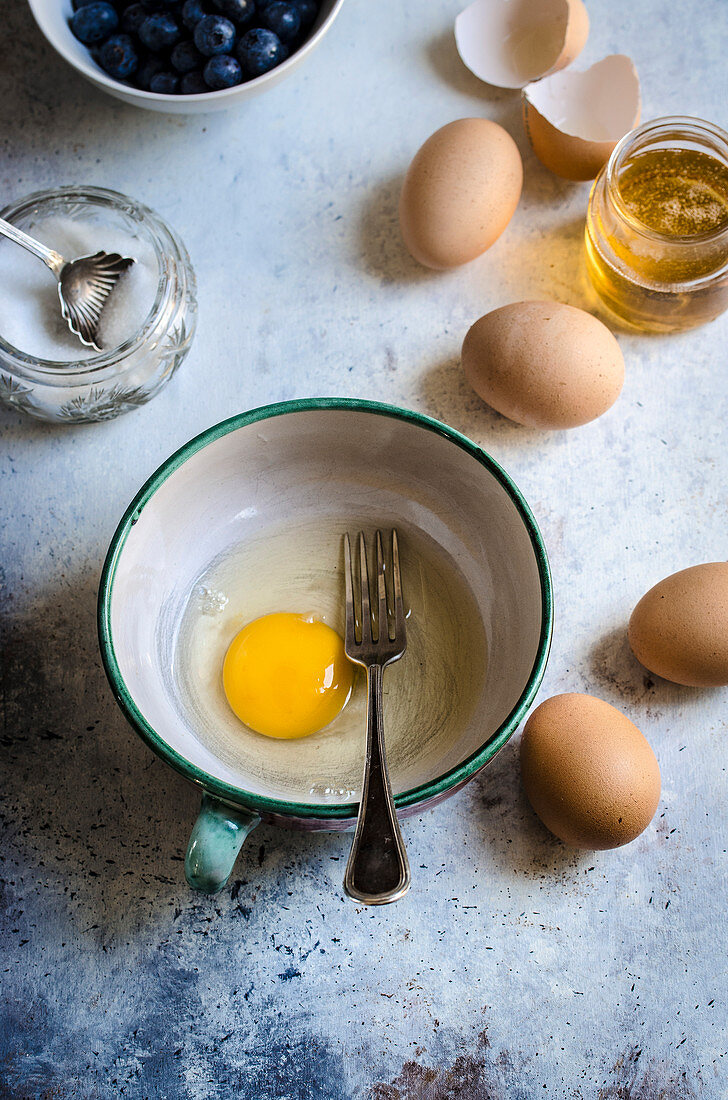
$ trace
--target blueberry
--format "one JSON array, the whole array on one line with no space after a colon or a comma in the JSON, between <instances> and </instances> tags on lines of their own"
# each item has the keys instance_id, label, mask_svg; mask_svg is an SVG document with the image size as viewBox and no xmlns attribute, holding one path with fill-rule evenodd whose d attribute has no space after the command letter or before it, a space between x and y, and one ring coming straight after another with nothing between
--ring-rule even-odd
<instances>
[{"instance_id":1,"label":"blueberry","mask_svg":"<svg viewBox=\"0 0 728 1100\"><path fill-rule=\"evenodd\" d=\"M275 33L267 29L253 28L245 33L240 40L237 49L237 57L240 63L244 78L249 79L259 76L280 64L289 55L287 50Z\"/></svg>"},{"instance_id":2,"label":"blueberry","mask_svg":"<svg viewBox=\"0 0 728 1100\"><path fill-rule=\"evenodd\" d=\"M196 25L194 33L194 42L201 53L208 57L218 54L229 53L232 49L235 39L235 28L232 22L222 16L214 15L207 15Z\"/></svg>"},{"instance_id":3,"label":"blueberry","mask_svg":"<svg viewBox=\"0 0 728 1100\"><path fill-rule=\"evenodd\" d=\"M167 13L157 12L149 15L139 28L138 35L142 43L152 52L159 52L174 46L179 40L181 36L179 25L173 16Z\"/></svg>"},{"instance_id":4,"label":"blueberry","mask_svg":"<svg viewBox=\"0 0 728 1100\"><path fill-rule=\"evenodd\" d=\"M202 0L185 0L181 14L182 21L184 25L188 30L193 31L197 24L208 13L203 5Z\"/></svg>"},{"instance_id":5,"label":"blueberry","mask_svg":"<svg viewBox=\"0 0 728 1100\"><path fill-rule=\"evenodd\" d=\"M226 17L234 22L239 27L246 26L252 23L257 7L256 0L213 0L215 7Z\"/></svg>"},{"instance_id":6,"label":"blueberry","mask_svg":"<svg viewBox=\"0 0 728 1100\"><path fill-rule=\"evenodd\" d=\"M179 89L181 94L186 95L206 93L210 90L203 77L202 72L198 71L194 71L185 74L181 77Z\"/></svg>"},{"instance_id":7,"label":"blueberry","mask_svg":"<svg viewBox=\"0 0 728 1100\"><path fill-rule=\"evenodd\" d=\"M208 60L203 71L204 80L210 89L217 90L232 87L241 83L243 78L240 64L231 55L215 55Z\"/></svg>"},{"instance_id":8,"label":"blueberry","mask_svg":"<svg viewBox=\"0 0 728 1100\"><path fill-rule=\"evenodd\" d=\"M295 6L282 0L276 0L264 9L259 18L260 25L276 34L283 43L288 44L292 42L298 34L300 27L300 17Z\"/></svg>"},{"instance_id":9,"label":"blueberry","mask_svg":"<svg viewBox=\"0 0 728 1100\"><path fill-rule=\"evenodd\" d=\"M172 51L170 58L171 63L174 70L181 74L187 73L200 68L204 65L205 59L197 49L193 42L185 40L177 44Z\"/></svg>"},{"instance_id":10,"label":"blueberry","mask_svg":"<svg viewBox=\"0 0 728 1100\"><path fill-rule=\"evenodd\" d=\"M165 70L157 73L151 78L150 83L149 90L154 93L159 94L177 94L179 86L179 76L175 73Z\"/></svg>"},{"instance_id":11,"label":"blueberry","mask_svg":"<svg viewBox=\"0 0 728 1100\"><path fill-rule=\"evenodd\" d=\"M111 35L101 46L98 52L98 62L103 70L109 75L117 79L124 80L131 76L136 70L138 66L138 56L130 36L125 34Z\"/></svg>"},{"instance_id":12,"label":"blueberry","mask_svg":"<svg viewBox=\"0 0 728 1100\"><path fill-rule=\"evenodd\" d=\"M132 35L136 35L142 23L147 17L148 13L142 4L138 2L131 4L124 9L121 16L121 28L123 32Z\"/></svg>"},{"instance_id":13,"label":"blueberry","mask_svg":"<svg viewBox=\"0 0 728 1100\"><path fill-rule=\"evenodd\" d=\"M150 84L153 77L166 69L166 61L160 57L152 55L147 57L141 61L135 75L135 83L143 90L150 90Z\"/></svg>"},{"instance_id":14,"label":"blueberry","mask_svg":"<svg viewBox=\"0 0 728 1100\"><path fill-rule=\"evenodd\" d=\"M300 21L301 30L305 32L312 26L318 16L319 6L318 0L291 0L298 12Z\"/></svg>"},{"instance_id":15,"label":"blueberry","mask_svg":"<svg viewBox=\"0 0 728 1100\"><path fill-rule=\"evenodd\" d=\"M92 45L101 41L114 31L117 27L119 22L118 16L111 4L104 2L94 2L79 8L71 18L70 25L72 32L77 39L86 45Z\"/></svg>"}]
</instances>

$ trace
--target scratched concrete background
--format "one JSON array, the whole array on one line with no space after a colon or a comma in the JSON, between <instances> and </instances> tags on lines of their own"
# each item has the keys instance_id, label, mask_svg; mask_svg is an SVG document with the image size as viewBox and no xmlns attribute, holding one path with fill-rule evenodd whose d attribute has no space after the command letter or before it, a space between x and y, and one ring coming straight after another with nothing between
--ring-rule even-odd
<instances>
[{"instance_id":1,"label":"scratched concrete background","mask_svg":"<svg viewBox=\"0 0 728 1100\"><path fill-rule=\"evenodd\" d=\"M182 119L129 109L91 89L55 56L18 0L3 6L5 43L0 71L0 197L9 202L36 188L80 181L119 188L158 208L185 237L200 278L200 328L180 375L150 405L110 424L57 429L2 411L2 590L5 654L2 665L2 1016L0 1094L4 1097L301 1100L530 1100L534 1097L672 1099L728 1097L726 914L726 692L681 689L645 675L625 646L625 623L637 598L659 578L691 563L728 557L725 321L672 339L620 335L628 370L623 397L599 422L562 435L523 430L486 409L460 379L459 348L468 325L489 308L528 296L592 306L581 273L581 234L588 187L560 182L534 161L523 136L517 94L482 87L458 62L450 31L460 0L412 4L349 0L329 38L293 77L237 113ZM250 837L227 889L214 900L192 894L183 881L182 857L197 808L197 793L149 752L114 706L98 659L94 617L97 581L107 542L127 501L160 461L192 435L234 412L273 400L323 394L365 396L419 409L447 421L485 446L513 475L537 514L550 552L556 595L556 637L541 697L563 690L591 691L625 710L646 733L660 760L665 788L654 824L621 851L579 854L552 838L532 814L519 788L517 738L462 794L403 826L415 878L410 896L388 909L358 909L341 894L347 838L260 828ZM525 154L525 194L509 229L488 254L465 269L440 276L419 269L402 251L394 214L402 174L415 149L439 124L474 113L503 122ZM726 0L679 5L670 0L591 0L586 63L613 51L632 52L642 77L645 119L668 113L698 114L726 125Z\"/></svg>"}]
</instances>

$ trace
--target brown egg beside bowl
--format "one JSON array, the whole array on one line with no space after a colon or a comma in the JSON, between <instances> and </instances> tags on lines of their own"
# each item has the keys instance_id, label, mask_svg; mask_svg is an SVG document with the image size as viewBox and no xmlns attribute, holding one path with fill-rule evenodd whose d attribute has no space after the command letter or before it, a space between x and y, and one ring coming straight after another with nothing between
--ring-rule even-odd
<instances>
[{"instance_id":1,"label":"brown egg beside bowl","mask_svg":"<svg viewBox=\"0 0 728 1100\"><path fill-rule=\"evenodd\" d=\"M728 562L720 561L689 567L663 579L645 594L636 606L630 619L628 631L629 643L637 659L652 672L666 679L682 685L694 687L714 687L728 685Z\"/></svg>"},{"instance_id":2,"label":"brown egg beside bowl","mask_svg":"<svg viewBox=\"0 0 728 1100\"><path fill-rule=\"evenodd\" d=\"M543 429L564 429L582 425L600 416L617 400L624 381L624 360L616 339L601 321L580 309L559 302L527 301L503 306L480 318L468 331L462 347L462 365L468 381L483 400L503 415L523 425Z\"/></svg>"},{"instance_id":3,"label":"brown egg beside bowl","mask_svg":"<svg viewBox=\"0 0 728 1100\"><path fill-rule=\"evenodd\" d=\"M594 850L615 848L634 840L652 820L660 798L661 782L659 766L653 751L642 733L628 718L610 704L587 694L567 693L548 698L530 715L521 740L521 765L523 786L531 805L546 827L564 842L574 847Z\"/></svg>"}]
</instances>

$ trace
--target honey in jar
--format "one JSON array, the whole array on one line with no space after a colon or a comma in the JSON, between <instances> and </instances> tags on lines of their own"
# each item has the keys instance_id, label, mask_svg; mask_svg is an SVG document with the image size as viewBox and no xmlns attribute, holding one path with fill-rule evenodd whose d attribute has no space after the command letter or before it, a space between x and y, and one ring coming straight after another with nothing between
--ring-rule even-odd
<instances>
[{"instance_id":1,"label":"honey in jar","mask_svg":"<svg viewBox=\"0 0 728 1100\"><path fill-rule=\"evenodd\" d=\"M664 118L638 128L621 140L592 188L587 216L586 237L587 268L595 289L607 307L623 321L640 329L666 332L687 329L711 320L728 307L728 134L709 123L689 118Z\"/></svg>"}]
</instances>

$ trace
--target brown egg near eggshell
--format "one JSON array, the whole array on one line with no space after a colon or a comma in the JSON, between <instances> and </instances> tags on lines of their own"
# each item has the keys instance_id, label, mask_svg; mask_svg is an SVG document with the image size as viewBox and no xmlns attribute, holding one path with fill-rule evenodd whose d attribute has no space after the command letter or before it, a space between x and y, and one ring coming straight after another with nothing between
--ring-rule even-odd
<instances>
[{"instance_id":1,"label":"brown egg near eggshell","mask_svg":"<svg viewBox=\"0 0 728 1100\"><path fill-rule=\"evenodd\" d=\"M649 744L638 728L621 712L606 702L585 694L569 693L552 697L541 704L530 716L523 732L520 751L522 780L525 792L534 810L546 827L564 842L574 847L595 850L616 848L635 839L652 820L660 798L661 784L659 765Z\"/></svg>"},{"instance_id":2,"label":"brown egg near eggshell","mask_svg":"<svg viewBox=\"0 0 728 1100\"><path fill-rule=\"evenodd\" d=\"M587 180L596 177L620 139L638 124L640 115L640 89L638 76L631 59L624 55L609 55L584 71L559 72L525 88L523 92L524 121L529 139L536 155L543 164L557 175L570 180Z\"/></svg>"},{"instance_id":3,"label":"brown egg near eggshell","mask_svg":"<svg viewBox=\"0 0 728 1100\"><path fill-rule=\"evenodd\" d=\"M515 210L521 194L523 174L521 157L515 142L501 126L489 120L478 118L466 118L449 123L431 135L415 155L405 177L399 203L399 218L403 239L412 256L421 263L433 269L447 269L467 263L489 248L505 229Z\"/></svg>"},{"instance_id":4,"label":"brown egg near eggshell","mask_svg":"<svg viewBox=\"0 0 728 1100\"><path fill-rule=\"evenodd\" d=\"M722 561L691 566L663 579L645 594L636 606L630 619L628 631L629 643L637 659L650 671L672 682L693 687L714 687L728 685L728 562Z\"/></svg>"},{"instance_id":5,"label":"brown egg near eggshell","mask_svg":"<svg viewBox=\"0 0 728 1100\"><path fill-rule=\"evenodd\" d=\"M476 0L457 16L455 23L455 36L457 48L463 62L478 78L491 85L507 88L518 88L566 66L580 53L588 37L589 19L582 0Z\"/></svg>"},{"instance_id":6,"label":"brown egg near eggshell","mask_svg":"<svg viewBox=\"0 0 728 1100\"><path fill-rule=\"evenodd\" d=\"M526 301L503 306L480 318L468 331L462 347L462 364L467 379L481 398L499 413L523 425L543 429L564 429L582 425L600 416L617 400L624 381L624 360L616 339L601 321L582 310L562 303L537 301Z\"/></svg>"}]
</instances>

